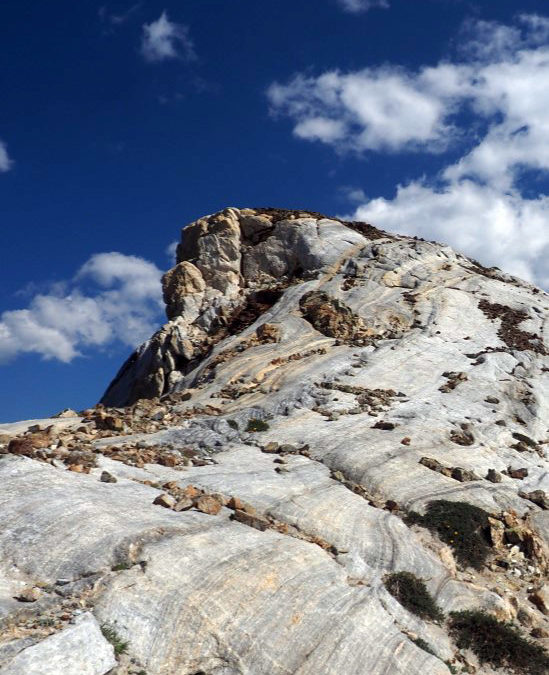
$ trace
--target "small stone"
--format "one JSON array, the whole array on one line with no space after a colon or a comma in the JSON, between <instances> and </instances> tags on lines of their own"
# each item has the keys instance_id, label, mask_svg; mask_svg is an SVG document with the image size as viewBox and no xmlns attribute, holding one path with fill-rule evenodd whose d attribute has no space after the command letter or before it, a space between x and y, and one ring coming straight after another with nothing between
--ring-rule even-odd
<instances>
[{"instance_id":1,"label":"small stone","mask_svg":"<svg viewBox=\"0 0 549 675\"><path fill-rule=\"evenodd\" d=\"M230 500L230 498L225 495L221 493L212 493L211 496L216 500L223 506L227 506Z\"/></svg>"},{"instance_id":2,"label":"small stone","mask_svg":"<svg viewBox=\"0 0 549 675\"><path fill-rule=\"evenodd\" d=\"M20 602L27 603L32 603L37 601L40 597L40 591L36 588L30 587L25 589L17 596L15 596L15 599Z\"/></svg>"},{"instance_id":3,"label":"small stone","mask_svg":"<svg viewBox=\"0 0 549 675\"><path fill-rule=\"evenodd\" d=\"M455 431L455 430L450 433L450 439L455 443L459 445L466 446L474 445L473 444L475 440L473 435L470 431L466 429L462 429L461 431Z\"/></svg>"},{"instance_id":4,"label":"small stone","mask_svg":"<svg viewBox=\"0 0 549 675\"><path fill-rule=\"evenodd\" d=\"M203 494L201 490L192 485L188 485L184 488L183 492L184 496L189 498L192 499L200 496Z\"/></svg>"},{"instance_id":5,"label":"small stone","mask_svg":"<svg viewBox=\"0 0 549 675\"><path fill-rule=\"evenodd\" d=\"M504 547L505 539L505 527L503 523L499 520L491 517L489 517L490 536L492 543L493 547L497 549L501 549Z\"/></svg>"},{"instance_id":6,"label":"small stone","mask_svg":"<svg viewBox=\"0 0 549 675\"><path fill-rule=\"evenodd\" d=\"M170 494L163 493L155 498L153 502L154 505L158 505L170 509L174 506L176 502L174 498Z\"/></svg>"},{"instance_id":7,"label":"small stone","mask_svg":"<svg viewBox=\"0 0 549 675\"><path fill-rule=\"evenodd\" d=\"M391 430L395 429L396 425L394 423L381 420L375 423L372 428L376 429L387 430Z\"/></svg>"},{"instance_id":8,"label":"small stone","mask_svg":"<svg viewBox=\"0 0 549 675\"><path fill-rule=\"evenodd\" d=\"M240 498L233 496L229 499L228 505L227 503L228 508L232 509L233 510L243 510L244 506L244 503Z\"/></svg>"},{"instance_id":9,"label":"small stone","mask_svg":"<svg viewBox=\"0 0 549 675\"><path fill-rule=\"evenodd\" d=\"M157 463L163 466L171 467L175 467L178 463L178 459L175 455L166 453L157 458Z\"/></svg>"},{"instance_id":10,"label":"small stone","mask_svg":"<svg viewBox=\"0 0 549 675\"><path fill-rule=\"evenodd\" d=\"M545 491L539 489L527 493L523 491L519 492L519 496L532 502L540 507L545 510L549 510L549 499Z\"/></svg>"},{"instance_id":11,"label":"small stone","mask_svg":"<svg viewBox=\"0 0 549 675\"><path fill-rule=\"evenodd\" d=\"M539 611L540 611L545 615L549 615L549 587L546 583L543 587L535 591L527 597L531 603L535 605Z\"/></svg>"},{"instance_id":12,"label":"small stone","mask_svg":"<svg viewBox=\"0 0 549 675\"><path fill-rule=\"evenodd\" d=\"M187 497L183 497L185 498L181 499L174 505L173 510L177 512L185 511L190 509L193 505L193 501Z\"/></svg>"},{"instance_id":13,"label":"small stone","mask_svg":"<svg viewBox=\"0 0 549 675\"><path fill-rule=\"evenodd\" d=\"M280 339L280 328L277 324L265 323L256 328L256 334L258 338L261 342L278 342Z\"/></svg>"},{"instance_id":14,"label":"small stone","mask_svg":"<svg viewBox=\"0 0 549 675\"><path fill-rule=\"evenodd\" d=\"M25 437L26 438L15 438L10 441L7 448L7 452L15 455L32 456L34 453L34 448L29 438Z\"/></svg>"},{"instance_id":15,"label":"small stone","mask_svg":"<svg viewBox=\"0 0 549 675\"><path fill-rule=\"evenodd\" d=\"M86 468L81 464L71 464L68 468L69 471L79 473L88 473L90 469L86 470Z\"/></svg>"},{"instance_id":16,"label":"small stone","mask_svg":"<svg viewBox=\"0 0 549 675\"><path fill-rule=\"evenodd\" d=\"M115 483L117 482L117 478L107 471L102 471L100 478L100 481L106 483Z\"/></svg>"},{"instance_id":17,"label":"small stone","mask_svg":"<svg viewBox=\"0 0 549 675\"><path fill-rule=\"evenodd\" d=\"M485 401L486 402L492 404L499 404L500 402L501 401L497 398L492 396L489 396L484 399Z\"/></svg>"},{"instance_id":18,"label":"small stone","mask_svg":"<svg viewBox=\"0 0 549 675\"><path fill-rule=\"evenodd\" d=\"M452 478L460 482L467 482L481 480L473 471L459 467L455 467L452 469L451 476Z\"/></svg>"},{"instance_id":19,"label":"small stone","mask_svg":"<svg viewBox=\"0 0 549 675\"><path fill-rule=\"evenodd\" d=\"M501 483L502 481L502 474L500 473L496 470L492 468L490 469L489 469L486 475L486 480L487 480L493 483Z\"/></svg>"},{"instance_id":20,"label":"small stone","mask_svg":"<svg viewBox=\"0 0 549 675\"><path fill-rule=\"evenodd\" d=\"M111 415L98 415L95 420L97 429L100 429L112 431L122 432L125 426L123 420L119 418L115 417Z\"/></svg>"},{"instance_id":21,"label":"small stone","mask_svg":"<svg viewBox=\"0 0 549 675\"><path fill-rule=\"evenodd\" d=\"M510 465L507 470L508 475L512 478L516 479L521 480L527 477L528 475L528 469L524 467L515 469L513 469Z\"/></svg>"},{"instance_id":22,"label":"small stone","mask_svg":"<svg viewBox=\"0 0 549 675\"><path fill-rule=\"evenodd\" d=\"M409 437L405 437L401 440L401 444L408 446L411 442L411 438Z\"/></svg>"},{"instance_id":23,"label":"small stone","mask_svg":"<svg viewBox=\"0 0 549 675\"><path fill-rule=\"evenodd\" d=\"M433 458L427 457L423 457L419 460L419 464L420 464L431 470L448 476L451 472L451 470L443 465L437 460Z\"/></svg>"},{"instance_id":24,"label":"small stone","mask_svg":"<svg viewBox=\"0 0 549 675\"><path fill-rule=\"evenodd\" d=\"M260 531L265 531L270 525L269 521L261 516L249 514L241 510L237 510L232 514L231 519L249 526Z\"/></svg>"},{"instance_id":25,"label":"small stone","mask_svg":"<svg viewBox=\"0 0 549 675\"><path fill-rule=\"evenodd\" d=\"M198 510L209 515L214 515L218 514L222 507L221 503L211 495L203 495L194 500L194 507Z\"/></svg>"},{"instance_id":26,"label":"small stone","mask_svg":"<svg viewBox=\"0 0 549 675\"><path fill-rule=\"evenodd\" d=\"M62 418L77 417L78 413L70 408L66 408L61 411L57 413L52 416L54 418Z\"/></svg>"}]
</instances>

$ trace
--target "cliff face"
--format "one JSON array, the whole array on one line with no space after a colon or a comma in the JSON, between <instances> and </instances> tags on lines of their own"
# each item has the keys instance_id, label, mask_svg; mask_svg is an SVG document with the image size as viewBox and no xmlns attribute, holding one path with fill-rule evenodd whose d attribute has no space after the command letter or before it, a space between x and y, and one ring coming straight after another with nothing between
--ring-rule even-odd
<instances>
[{"instance_id":1,"label":"cliff face","mask_svg":"<svg viewBox=\"0 0 549 675\"><path fill-rule=\"evenodd\" d=\"M524 282L483 266L439 244L386 234L366 224L340 222L309 212L230 208L185 227L176 266L163 277L168 323L129 359L108 389L100 406L73 420L47 421L29 432L4 428L5 456L1 459L0 528L0 620L10 618L11 633L0 640L0 662L12 673L106 673L111 666L109 644L98 645L97 624L110 626L127 646L127 656L118 656L117 673L237 675L327 674L366 675L495 671L469 649L458 649L449 612L479 608L502 620L512 620L541 647L549 640L549 590L544 583L549 566L548 395L548 295ZM405 571L423 581L446 619L411 611L388 576ZM75 629L88 631L97 659L84 647L72 649L72 657L89 670L28 670L28 663L48 652L60 658ZM40 586L40 598L24 607L14 597L23 589ZM542 673L547 663L531 659L525 672ZM69 624L76 608L89 612L81 624ZM36 621L37 610L53 620L47 627Z\"/></svg>"},{"instance_id":2,"label":"cliff face","mask_svg":"<svg viewBox=\"0 0 549 675\"><path fill-rule=\"evenodd\" d=\"M242 331L273 306L290 288L329 273L334 267L350 261L354 251L360 250L371 240L391 241L391 237L365 224L341 223L313 213L272 209L229 209L201 219L183 228L177 252L177 265L163 277L163 290L169 322L130 357L109 387L101 402L107 405L121 406L130 404L143 397L150 398L181 389L188 380L187 375L195 370L217 343Z\"/></svg>"}]
</instances>

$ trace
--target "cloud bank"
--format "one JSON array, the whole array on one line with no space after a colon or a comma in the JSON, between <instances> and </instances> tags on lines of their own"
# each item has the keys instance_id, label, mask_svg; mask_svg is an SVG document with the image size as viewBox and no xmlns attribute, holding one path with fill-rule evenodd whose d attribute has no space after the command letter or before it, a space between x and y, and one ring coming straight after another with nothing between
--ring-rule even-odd
<instances>
[{"instance_id":1,"label":"cloud bank","mask_svg":"<svg viewBox=\"0 0 549 675\"><path fill-rule=\"evenodd\" d=\"M143 30L141 46L141 52L145 60L152 63L175 59L192 60L196 58L193 42L190 37L188 27L182 24L178 24L170 21L165 10L157 20L143 26Z\"/></svg>"},{"instance_id":2,"label":"cloud bank","mask_svg":"<svg viewBox=\"0 0 549 675\"><path fill-rule=\"evenodd\" d=\"M273 83L267 93L273 113L291 118L295 137L328 145L340 154L397 153L428 153L445 157L444 153L452 149L454 160L448 161L436 175L418 178L398 187L394 198L373 197L357 207L354 217L371 221L381 228L442 240L488 264L495 265L549 289L549 198L532 189L549 176L549 118L546 113L549 105L549 18L536 15L520 15L512 27L492 22L470 22L463 30L459 56L415 71L394 65L369 68L353 72L329 71L315 77L298 74L285 84Z\"/></svg>"},{"instance_id":3,"label":"cloud bank","mask_svg":"<svg viewBox=\"0 0 549 675\"><path fill-rule=\"evenodd\" d=\"M23 353L33 353L41 355L45 359L56 359L67 364L90 348L102 348L117 342L133 348L149 337L161 320L163 305L161 298L160 280L162 272L152 263L141 258L114 252L94 254L80 269L70 283L56 285L49 293L36 294L26 309L6 311L0 315L0 363L8 361Z\"/></svg>"}]
</instances>

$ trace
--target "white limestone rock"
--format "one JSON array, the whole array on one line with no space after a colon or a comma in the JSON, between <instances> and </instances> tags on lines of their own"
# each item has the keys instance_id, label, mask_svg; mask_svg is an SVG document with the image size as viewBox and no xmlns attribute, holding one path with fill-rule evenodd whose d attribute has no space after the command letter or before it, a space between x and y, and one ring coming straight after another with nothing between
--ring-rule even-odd
<instances>
[{"instance_id":1,"label":"white limestone rock","mask_svg":"<svg viewBox=\"0 0 549 675\"><path fill-rule=\"evenodd\" d=\"M75 623L61 631L46 638L36 644L24 648L0 669L4 675L104 675L116 666L113 647L103 636L98 623L94 616L88 613L79 616Z\"/></svg>"},{"instance_id":2,"label":"white limestone rock","mask_svg":"<svg viewBox=\"0 0 549 675\"><path fill-rule=\"evenodd\" d=\"M548 299L545 293L494 269L486 269L440 244L385 234L365 224L346 223L309 212L232 208L200 219L183 230L176 266L163 279L169 321L127 361L102 399L105 405L128 406L138 399L155 399L149 406L105 411L120 418L119 431L100 431L86 443L97 464L89 474L65 471L66 466L46 453L33 458L0 454L0 621L11 630L0 638L0 658L19 643L21 656L62 635L64 631L45 637L26 627L25 617L45 612L67 612L67 597L92 613L99 623L113 626L128 645L128 660L149 675L290 675L360 675L450 672L445 661L458 665L469 659L479 675L494 673L457 649L445 625L422 620L407 610L384 588L385 575L404 570L422 578L443 612L481 608L506 621L526 618L542 635L549 621L528 599L528 588L540 587L549 567L549 517L543 500L527 496L549 494L547 450L549 410ZM463 501L484 508L501 526L498 562L479 570L463 569L435 534L406 522L406 511L424 512L431 500ZM42 588L39 600L24 607L15 599L20 588ZM210 514L198 511L191 495L202 492L217 504ZM179 466L154 464L156 450L185 459ZM417 647L418 638L432 647L436 657ZM117 482L101 483L101 471L108 471ZM500 483L485 478L491 469L500 473ZM27 427L11 427L5 434L21 434ZM520 480L508 468L528 470ZM126 675L128 664L120 663L117 671Z\"/></svg>"}]
</instances>

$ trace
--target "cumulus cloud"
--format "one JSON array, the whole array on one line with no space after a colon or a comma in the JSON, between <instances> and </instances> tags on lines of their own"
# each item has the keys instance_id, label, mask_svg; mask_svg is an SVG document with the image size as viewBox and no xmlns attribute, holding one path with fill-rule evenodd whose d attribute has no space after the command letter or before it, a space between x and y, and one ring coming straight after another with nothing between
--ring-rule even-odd
<instances>
[{"instance_id":1,"label":"cumulus cloud","mask_svg":"<svg viewBox=\"0 0 549 675\"><path fill-rule=\"evenodd\" d=\"M295 137L332 146L338 153L407 152L441 154L452 148L452 157L438 174L400 185L393 199L371 198L357 208L356 216L368 219L381 227L446 241L460 250L544 286L549 286L549 237L547 197L524 192L521 180L524 175L547 177L549 169L549 88L549 19L538 15L520 15L511 26L486 21L470 22L463 29L459 58L412 70L392 64L352 72L330 71L315 77L298 74L284 84L273 83L267 92L273 113L291 118Z\"/></svg>"},{"instance_id":2,"label":"cumulus cloud","mask_svg":"<svg viewBox=\"0 0 549 675\"><path fill-rule=\"evenodd\" d=\"M195 58L194 46L189 34L189 30L187 26L170 21L165 10L157 20L143 26L143 31L141 47L141 53L147 62L160 62L166 60L181 58L191 60Z\"/></svg>"},{"instance_id":3,"label":"cumulus cloud","mask_svg":"<svg viewBox=\"0 0 549 675\"><path fill-rule=\"evenodd\" d=\"M347 12L352 13L358 13L367 11L373 8L388 8L389 4L388 0L338 0L339 5Z\"/></svg>"},{"instance_id":4,"label":"cumulus cloud","mask_svg":"<svg viewBox=\"0 0 549 675\"><path fill-rule=\"evenodd\" d=\"M294 122L294 135L303 139L323 142L343 152L420 150L439 152L446 148L454 132L450 118L455 109L455 94L452 82L441 82L441 73L433 73L428 70L418 73L409 73L398 67L381 67L346 73L335 70L327 72L317 77L295 76L286 84L272 83L267 92L273 113L289 116Z\"/></svg>"},{"instance_id":5,"label":"cumulus cloud","mask_svg":"<svg viewBox=\"0 0 549 675\"><path fill-rule=\"evenodd\" d=\"M510 273L549 289L549 197L541 196L535 199L524 199L517 190L506 193L488 185L484 185L465 179L434 187L417 180L405 186L399 186L393 199L375 198L359 206L354 213L355 219L374 223L382 229L450 243L456 249L490 266L497 266Z\"/></svg>"},{"instance_id":6,"label":"cumulus cloud","mask_svg":"<svg viewBox=\"0 0 549 675\"><path fill-rule=\"evenodd\" d=\"M8 154L6 145L0 140L0 173L9 171L11 168L13 163Z\"/></svg>"},{"instance_id":7,"label":"cumulus cloud","mask_svg":"<svg viewBox=\"0 0 549 675\"><path fill-rule=\"evenodd\" d=\"M49 293L36 294L25 309L5 311L0 316L0 362L6 362L23 353L36 353L47 359L55 359L67 363L84 353L86 349L105 347L116 342L133 347L149 337L161 319L162 306L160 282L161 272L154 264L141 258L114 252L94 254L79 270L72 281L54 286Z\"/></svg>"}]
</instances>

